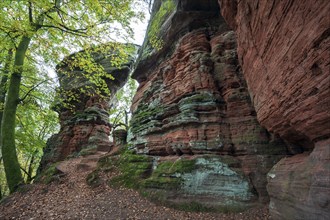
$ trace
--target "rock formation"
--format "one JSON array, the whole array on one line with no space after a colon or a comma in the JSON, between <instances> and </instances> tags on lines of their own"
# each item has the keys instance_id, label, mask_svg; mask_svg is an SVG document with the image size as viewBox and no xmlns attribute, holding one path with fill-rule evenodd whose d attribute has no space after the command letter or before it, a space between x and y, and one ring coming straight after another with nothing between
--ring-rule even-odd
<instances>
[{"instance_id":1,"label":"rock formation","mask_svg":"<svg viewBox=\"0 0 330 220\"><path fill-rule=\"evenodd\" d=\"M330 119L330 77L329 70L330 24L329 15L330 5L329 1L323 0L314 2L305 0L299 1L261 1L249 0L245 1L227 0L219 0L222 14L230 26L235 30L238 44L238 56L260 124L271 132L280 136L289 145L290 153L296 156L283 159L273 168L269 175L268 191L271 197L270 210L273 219L330 219L330 213Z\"/></svg>"},{"instance_id":2,"label":"rock formation","mask_svg":"<svg viewBox=\"0 0 330 220\"><path fill-rule=\"evenodd\" d=\"M328 15L330 3L324 0L314 2L305 0L298 1L220 0L154 0L152 16L144 43L139 53L133 76L140 84L132 105L133 113L129 135L128 149L122 147L100 161L101 170L108 170L114 167L121 169L121 175L114 177L110 182L137 188L147 195L159 201L185 208L193 206L209 208L225 211L238 211L270 201L270 212L273 219L330 219L330 80L329 67L330 23ZM78 98L68 102L74 109L59 105L61 131L49 140L43 163L56 161L84 148L109 146L108 134L111 128L107 120L110 97L80 94L81 86L91 83L84 78L62 74L69 71L81 76L82 69L70 69L68 64L74 60L75 54L59 65L58 71L63 91L75 93ZM110 73L116 77L115 81L107 80L112 95L127 79L130 63L119 69L108 66L109 60L104 54L94 54L97 61ZM116 143L124 146L126 132L117 131Z\"/></svg>"},{"instance_id":3,"label":"rock formation","mask_svg":"<svg viewBox=\"0 0 330 220\"><path fill-rule=\"evenodd\" d=\"M94 64L101 66L105 74L111 74L114 78L103 76L102 79L106 84L107 88L109 89L110 95L99 89L97 84L93 83L91 76L100 72L94 72L90 74L86 74L86 70L79 67L74 63L79 57L83 57L89 53L83 51L73 54L63 60L57 67L57 73L59 78L60 86L58 94L60 102L56 103L54 108L58 112L61 127L59 133L54 135L48 140L41 165L41 169L51 162L56 162L65 158L70 154L77 153L83 149L97 149L110 150L111 144L109 138L111 127L109 120L109 116L108 112L111 107L111 100L118 89L124 85L128 78L133 61L130 56L130 60L118 67L114 66L111 61L118 54L112 49L105 51L98 50L101 48L97 48L90 52Z\"/></svg>"},{"instance_id":4,"label":"rock formation","mask_svg":"<svg viewBox=\"0 0 330 220\"><path fill-rule=\"evenodd\" d=\"M145 188L160 193L167 202L180 204L194 202L200 202L209 207L215 207L227 211L245 209L258 203L268 201L268 195L266 191L266 175L271 167L287 154L286 146L278 136L271 134L258 123L255 110L251 102L244 77L238 63L235 36L220 15L217 0L208 0L180 1L168 0L166 1L155 1L148 32L133 76L140 84L132 106L133 115L131 123L132 143L137 153L152 156L154 160L153 167L144 183ZM155 38L154 27L158 27L157 40L163 44L160 50L154 49L151 38ZM160 16L165 7L168 14Z\"/></svg>"}]
</instances>

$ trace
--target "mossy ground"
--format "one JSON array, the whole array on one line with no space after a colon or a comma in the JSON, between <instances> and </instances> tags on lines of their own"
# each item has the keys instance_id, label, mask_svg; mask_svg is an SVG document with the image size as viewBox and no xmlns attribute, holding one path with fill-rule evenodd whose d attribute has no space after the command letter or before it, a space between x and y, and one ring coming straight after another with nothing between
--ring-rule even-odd
<instances>
[{"instance_id":1,"label":"mossy ground","mask_svg":"<svg viewBox=\"0 0 330 220\"><path fill-rule=\"evenodd\" d=\"M92 187L96 187L100 185L101 183L99 175L97 171L95 171L87 175L86 181L88 185Z\"/></svg>"}]
</instances>

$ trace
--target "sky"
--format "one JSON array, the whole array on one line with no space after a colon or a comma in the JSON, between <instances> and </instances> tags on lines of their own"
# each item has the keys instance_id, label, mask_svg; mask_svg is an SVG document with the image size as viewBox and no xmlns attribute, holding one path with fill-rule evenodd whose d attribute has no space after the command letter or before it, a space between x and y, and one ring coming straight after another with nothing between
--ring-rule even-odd
<instances>
[{"instance_id":1,"label":"sky","mask_svg":"<svg viewBox=\"0 0 330 220\"><path fill-rule=\"evenodd\" d=\"M144 38L148 24L149 19L150 15L149 12L146 12L146 17L143 21L132 24L132 27L134 31L134 38L133 43L140 45L144 44L143 43Z\"/></svg>"}]
</instances>

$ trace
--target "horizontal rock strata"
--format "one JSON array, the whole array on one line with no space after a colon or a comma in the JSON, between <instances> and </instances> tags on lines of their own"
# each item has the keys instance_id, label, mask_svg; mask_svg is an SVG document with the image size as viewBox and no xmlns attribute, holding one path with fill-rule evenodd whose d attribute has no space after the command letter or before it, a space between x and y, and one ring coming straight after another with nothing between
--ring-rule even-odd
<instances>
[{"instance_id":1,"label":"horizontal rock strata","mask_svg":"<svg viewBox=\"0 0 330 220\"><path fill-rule=\"evenodd\" d=\"M329 18L330 2L325 0L312 2L307 0L297 1L261 1L249 0L245 1L219 0L222 14L228 23L236 31L238 46L238 56L260 124L285 140L293 157L282 159L272 170L270 174L268 190L271 197L270 212L274 219L330 219L330 156L329 152L330 144L329 140L330 134L330 76L329 72L330 24Z\"/></svg>"},{"instance_id":2,"label":"horizontal rock strata","mask_svg":"<svg viewBox=\"0 0 330 220\"><path fill-rule=\"evenodd\" d=\"M57 67L57 73L59 77L60 86L58 94L59 100L54 107L59 114L60 123L61 127L59 133L54 135L48 140L43 159L41 165L41 169L51 162L56 162L65 158L69 155L75 153L79 153L82 149L87 150L104 150L109 151L111 144L109 138L111 128L108 111L111 109L111 100L118 89L124 85L128 78L133 61L131 60L118 67L114 66L111 61L116 54L113 49L106 51L96 50L91 52L91 57L96 66L100 66L104 71L103 76L99 79L104 82L110 94L106 94L104 90L101 88L102 84L95 84L92 77L101 73L96 71L89 73L84 69L76 65L77 58L85 58L88 52L82 51L71 55L63 60ZM106 74L113 76L106 78Z\"/></svg>"},{"instance_id":3,"label":"horizontal rock strata","mask_svg":"<svg viewBox=\"0 0 330 220\"><path fill-rule=\"evenodd\" d=\"M273 165L287 153L286 147L278 137L271 134L259 125L237 58L235 34L227 26L219 14L219 9L216 1L195 1L173 1L175 7L164 19L158 36L165 42L161 50L150 50L152 46L147 38L140 54L139 61L133 75L140 83L132 108L133 112L131 127L132 136L131 140L137 153L151 156L155 158L154 167L146 188L166 192L168 202L180 203L195 202L201 201L209 206L221 207L222 210L240 210L268 200L266 189L266 174ZM181 160L192 164L193 169L172 172L164 171L162 167L171 164L175 167ZM173 188L169 187L172 180L162 182L164 176L173 180L180 180L180 184ZM157 12L162 10L161 1L155 1L154 17L157 17Z\"/></svg>"}]
</instances>

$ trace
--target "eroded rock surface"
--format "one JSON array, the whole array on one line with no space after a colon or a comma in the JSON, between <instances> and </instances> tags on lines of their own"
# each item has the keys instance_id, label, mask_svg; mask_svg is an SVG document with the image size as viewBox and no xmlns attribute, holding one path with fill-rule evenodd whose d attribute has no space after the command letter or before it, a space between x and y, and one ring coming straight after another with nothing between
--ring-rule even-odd
<instances>
[{"instance_id":1,"label":"eroded rock surface","mask_svg":"<svg viewBox=\"0 0 330 220\"><path fill-rule=\"evenodd\" d=\"M268 175L268 183L267 187L271 197L270 208L271 214L274 219L329 219L329 200L330 196L329 187L330 177L329 179L330 170L329 161L330 150L329 146L330 142L320 141L316 145L312 153L304 153L295 155L295 156L283 159L272 168Z\"/></svg>"},{"instance_id":2,"label":"eroded rock surface","mask_svg":"<svg viewBox=\"0 0 330 220\"><path fill-rule=\"evenodd\" d=\"M71 55L63 60L63 62L57 66L57 73L59 77L60 86L58 94L60 100L55 107L56 111L59 113L60 127L60 132L52 136L48 141L47 145L41 165L41 170L47 164L51 162L56 162L65 158L72 153L77 153L83 149L88 150L104 150L109 151L111 144L109 138L111 127L109 120L109 116L108 112L111 107L111 101L116 91L124 85L128 78L133 60L129 61L116 68L111 62L112 57L117 55L112 49L107 52L96 51L92 51L91 55L95 63L103 68L105 73L113 75L113 79L104 77L104 81L111 94L103 94L102 90L97 90L98 85L92 82L91 79L82 68L71 64L76 61L76 57L83 57L84 51ZM99 74L95 72L91 74Z\"/></svg>"},{"instance_id":3,"label":"eroded rock surface","mask_svg":"<svg viewBox=\"0 0 330 220\"><path fill-rule=\"evenodd\" d=\"M236 31L238 44L238 55L249 89L260 123L270 131L278 134L292 145L296 145L306 150L313 149L314 143L319 140L329 138L330 132L330 114L329 110L330 98L329 51L330 33L328 13L330 9L330 2L325 0L315 3L307 0L299 1L242 1L238 3L234 1L220 0L221 9L226 19Z\"/></svg>"},{"instance_id":4,"label":"eroded rock surface","mask_svg":"<svg viewBox=\"0 0 330 220\"><path fill-rule=\"evenodd\" d=\"M266 190L266 175L270 168L287 153L286 148L279 137L270 134L258 124L254 108L251 102L245 81L237 59L235 33L229 29L220 14L216 1L209 1L196 0L192 1L171 1L175 6L164 18L158 35L165 43L160 51L153 50L148 38L146 39L135 71L133 75L140 83L132 108L133 114L131 125L132 136L131 140L137 153L153 156L154 160L151 173L144 183L144 187L163 193L165 200L178 204L194 202L199 202L207 206L216 207L226 211L232 211L245 209L258 203L268 201L268 196ZM162 8L161 1L155 1L154 10L154 19ZM165 6L167 1L162 1Z\"/></svg>"},{"instance_id":5,"label":"eroded rock surface","mask_svg":"<svg viewBox=\"0 0 330 220\"><path fill-rule=\"evenodd\" d=\"M222 14L228 23L236 31L238 46L238 56L260 124L285 140L289 147L291 154L297 154L292 157L283 159L273 168L270 174L268 190L271 197L270 212L274 219L330 219L330 156L329 152L330 144L329 138L330 134L330 76L329 72L330 24L329 16L330 2L325 0L313 2L305 0L299 1L261 1L249 0L245 1L219 0Z\"/></svg>"}]
</instances>

